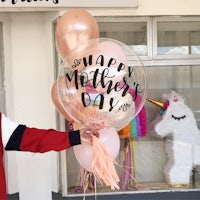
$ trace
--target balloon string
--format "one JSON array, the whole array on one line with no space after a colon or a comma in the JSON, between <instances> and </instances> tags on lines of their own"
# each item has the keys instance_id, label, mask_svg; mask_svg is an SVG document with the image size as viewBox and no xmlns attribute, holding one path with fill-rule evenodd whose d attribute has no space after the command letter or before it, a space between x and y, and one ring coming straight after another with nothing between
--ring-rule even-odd
<instances>
[{"instance_id":1,"label":"balloon string","mask_svg":"<svg viewBox=\"0 0 200 200\"><path fill-rule=\"evenodd\" d=\"M131 170L131 175L134 176L135 176L135 146L134 139L132 138L130 138L130 149L131 153L130 151L131 155L131 167L132 165ZM131 179L131 184L133 184L132 180Z\"/></svg>"},{"instance_id":2,"label":"balloon string","mask_svg":"<svg viewBox=\"0 0 200 200\"><path fill-rule=\"evenodd\" d=\"M95 194L95 200L97 200L97 187L96 180L96 176L94 176L94 182Z\"/></svg>"},{"instance_id":3,"label":"balloon string","mask_svg":"<svg viewBox=\"0 0 200 200\"><path fill-rule=\"evenodd\" d=\"M83 200L87 199L86 198L86 191L88 187L89 183L87 180L88 180L88 176L86 171L85 170L84 181L83 189L84 191L83 190L84 194Z\"/></svg>"},{"instance_id":4,"label":"balloon string","mask_svg":"<svg viewBox=\"0 0 200 200\"><path fill-rule=\"evenodd\" d=\"M136 184L136 188L139 189L143 189L143 187L139 184L134 176L126 170L118 163L115 161L114 160L115 165L119 167L119 168L127 173L134 182ZM131 169L135 167L130 167ZM124 166L125 168L128 166Z\"/></svg>"}]
</instances>

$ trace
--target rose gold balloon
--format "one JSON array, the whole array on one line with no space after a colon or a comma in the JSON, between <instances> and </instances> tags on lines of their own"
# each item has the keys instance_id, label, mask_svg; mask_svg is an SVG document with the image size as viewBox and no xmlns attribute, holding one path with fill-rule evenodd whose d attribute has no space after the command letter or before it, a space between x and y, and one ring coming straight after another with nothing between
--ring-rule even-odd
<instances>
[{"instance_id":1,"label":"rose gold balloon","mask_svg":"<svg viewBox=\"0 0 200 200\"><path fill-rule=\"evenodd\" d=\"M94 39L99 37L99 29L95 19L86 11L81 9L72 9L64 14L58 21L56 28L56 32L55 33L57 46L58 50L62 57L63 58L65 58L70 51L75 48L82 42L84 42L90 39Z\"/></svg>"},{"instance_id":2,"label":"rose gold balloon","mask_svg":"<svg viewBox=\"0 0 200 200\"><path fill-rule=\"evenodd\" d=\"M65 118L66 119L71 122L75 121L67 114L67 113L63 107L61 103L58 94L59 96L58 92L57 81L55 81L53 85L51 90L51 94L52 100L54 104L57 109Z\"/></svg>"}]
</instances>

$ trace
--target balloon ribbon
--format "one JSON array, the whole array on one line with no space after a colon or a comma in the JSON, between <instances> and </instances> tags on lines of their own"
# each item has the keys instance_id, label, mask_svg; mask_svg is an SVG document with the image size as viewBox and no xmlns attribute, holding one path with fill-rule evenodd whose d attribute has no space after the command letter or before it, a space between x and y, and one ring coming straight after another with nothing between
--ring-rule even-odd
<instances>
[{"instance_id":1,"label":"balloon ribbon","mask_svg":"<svg viewBox=\"0 0 200 200\"><path fill-rule=\"evenodd\" d=\"M93 157L92 168L95 175L98 181L99 180L101 183L101 179L103 180L106 185L111 187L111 189L115 189L119 190L120 188L118 184L119 182L119 178L117 174L116 170L114 166L114 162L113 160L107 151L104 146L99 140L96 136L92 136L93 144Z\"/></svg>"}]
</instances>

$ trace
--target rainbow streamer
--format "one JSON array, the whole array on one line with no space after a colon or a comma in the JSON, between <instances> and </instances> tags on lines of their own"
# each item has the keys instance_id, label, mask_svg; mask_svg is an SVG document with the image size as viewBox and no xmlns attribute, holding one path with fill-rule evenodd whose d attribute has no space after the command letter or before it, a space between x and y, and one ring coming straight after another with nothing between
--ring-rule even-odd
<instances>
[{"instance_id":1,"label":"rainbow streamer","mask_svg":"<svg viewBox=\"0 0 200 200\"><path fill-rule=\"evenodd\" d=\"M130 123L121 130L119 131L119 135L121 138L125 138L134 137L132 138L138 137L142 137L146 136L147 130L146 112L146 111L144 107L143 107L139 114L136 117L132 119Z\"/></svg>"},{"instance_id":2,"label":"rainbow streamer","mask_svg":"<svg viewBox=\"0 0 200 200\"><path fill-rule=\"evenodd\" d=\"M137 183L133 177L135 177L135 147L134 138L138 137L142 137L146 136L147 130L146 112L144 107L143 107L139 114L134 118L131 121L128 125L121 130L119 131L119 135L121 138L125 138L124 151L123 169L121 173L120 184L120 188L123 190L128 190L131 185L131 188L137 189L139 188Z\"/></svg>"}]
</instances>

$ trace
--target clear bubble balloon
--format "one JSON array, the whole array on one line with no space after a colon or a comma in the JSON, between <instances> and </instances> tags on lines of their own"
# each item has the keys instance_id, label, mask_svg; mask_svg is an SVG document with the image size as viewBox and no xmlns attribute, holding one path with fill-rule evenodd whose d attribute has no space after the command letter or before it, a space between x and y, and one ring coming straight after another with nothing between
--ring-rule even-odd
<instances>
[{"instance_id":1,"label":"clear bubble balloon","mask_svg":"<svg viewBox=\"0 0 200 200\"><path fill-rule=\"evenodd\" d=\"M97 129L105 127L113 127L119 130L123 128L126 125L139 113L143 106L146 98L146 76L143 64L139 58L131 48L125 44L113 39L105 38L91 39L72 50L64 60L61 66L57 82L59 96L63 107L72 118L83 125L88 128Z\"/></svg>"}]
</instances>

